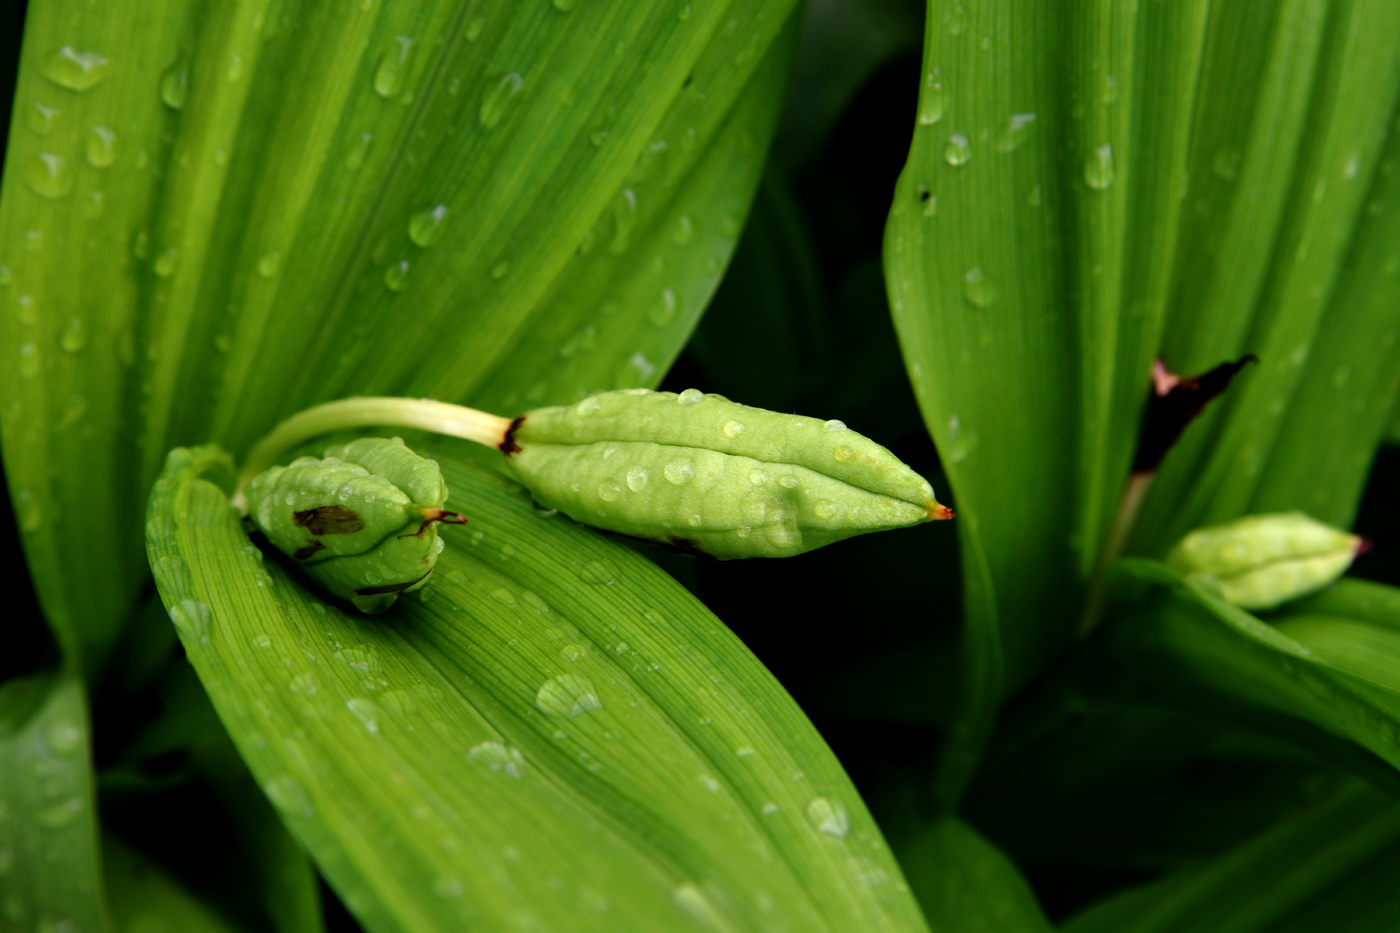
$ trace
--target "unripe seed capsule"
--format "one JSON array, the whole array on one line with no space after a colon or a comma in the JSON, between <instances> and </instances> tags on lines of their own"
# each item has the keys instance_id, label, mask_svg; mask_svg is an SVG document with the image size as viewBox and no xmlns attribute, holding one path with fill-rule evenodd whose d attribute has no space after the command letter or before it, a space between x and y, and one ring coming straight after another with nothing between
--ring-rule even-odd
<instances>
[{"instance_id":1,"label":"unripe seed capsule","mask_svg":"<svg viewBox=\"0 0 1400 933\"><path fill-rule=\"evenodd\" d=\"M461 516L442 510L448 493L437 463L414 454L400 439L365 438L326 450L324 459L304 457L285 467L273 467L255 477L247 486L250 518L269 540L335 596L349 601L366 614L387 609L401 593L424 585L443 546L435 530L438 521L462 522Z\"/></svg>"},{"instance_id":2,"label":"unripe seed capsule","mask_svg":"<svg viewBox=\"0 0 1400 933\"><path fill-rule=\"evenodd\" d=\"M1335 581L1349 568L1363 540L1359 537L1324 524L1298 512L1250 516L1226 524L1195 530L1183 538L1168 555L1167 563L1184 575L1208 575L1219 581L1225 600L1247 609L1264 610L1311 593Z\"/></svg>"},{"instance_id":3,"label":"unripe seed capsule","mask_svg":"<svg viewBox=\"0 0 1400 933\"><path fill-rule=\"evenodd\" d=\"M789 556L862 533L908 526L953 514L935 501L930 485L886 449L837 422L756 409L692 389L678 394L637 389L601 393L571 406L540 409L518 418L502 445L512 472L540 504L563 512L576 520L612 531L721 558Z\"/></svg>"}]
</instances>

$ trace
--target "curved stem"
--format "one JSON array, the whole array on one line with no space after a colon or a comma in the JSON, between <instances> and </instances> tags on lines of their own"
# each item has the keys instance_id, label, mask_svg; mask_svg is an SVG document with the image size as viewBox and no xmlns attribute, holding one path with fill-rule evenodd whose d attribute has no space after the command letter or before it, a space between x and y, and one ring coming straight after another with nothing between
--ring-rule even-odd
<instances>
[{"instance_id":1,"label":"curved stem","mask_svg":"<svg viewBox=\"0 0 1400 933\"><path fill-rule=\"evenodd\" d=\"M246 514L248 505L243 489L251 479L270 467L287 451L317 436L351 428L374 427L396 427L420 429L496 447L504 441L513 420L462 406L429 400L388 397L364 397L339 400L306 409L284 420L253 446L238 477L233 505Z\"/></svg>"}]
</instances>

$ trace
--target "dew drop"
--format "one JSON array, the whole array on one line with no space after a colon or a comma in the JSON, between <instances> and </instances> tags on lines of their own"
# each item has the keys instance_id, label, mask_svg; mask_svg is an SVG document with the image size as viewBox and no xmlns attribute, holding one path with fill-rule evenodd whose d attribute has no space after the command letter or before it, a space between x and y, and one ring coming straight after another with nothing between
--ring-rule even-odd
<instances>
[{"instance_id":1,"label":"dew drop","mask_svg":"<svg viewBox=\"0 0 1400 933\"><path fill-rule=\"evenodd\" d=\"M1084 163L1084 178L1089 187L1098 190L1104 190L1110 187L1115 177L1115 168L1112 148L1109 143L1095 148Z\"/></svg>"},{"instance_id":2,"label":"dew drop","mask_svg":"<svg viewBox=\"0 0 1400 933\"><path fill-rule=\"evenodd\" d=\"M483 128L492 129L498 126L522 90L524 82L522 76L514 72L510 72L494 80L487 88L478 112L478 121Z\"/></svg>"},{"instance_id":3,"label":"dew drop","mask_svg":"<svg viewBox=\"0 0 1400 933\"><path fill-rule=\"evenodd\" d=\"M813 508L813 512L817 518L824 520L830 520L836 517L840 512L839 507L833 502L829 500L821 500L816 503Z\"/></svg>"},{"instance_id":4,"label":"dew drop","mask_svg":"<svg viewBox=\"0 0 1400 933\"><path fill-rule=\"evenodd\" d=\"M609 245L609 252L614 255L621 255L629 248L631 235L638 221L638 200L634 191L629 188L620 191L613 201L612 212L615 227L613 240Z\"/></svg>"},{"instance_id":5,"label":"dew drop","mask_svg":"<svg viewBox=\"0 0 1400 933\"><path fill-rule=\"evenodd\" d=\"M363 131L351 146L345 158L345 166L347 170L354 172L363 167L373 138L372 134Z\"/></svg>"},{"instance_id":6,"label":"dew drop","mask_svg":"<svg viewBox=\"0 0 1400 933\"><path fill-rule=\"evenodd\" d=\"M779 485L787 489L795 488L799 485L799 481L797 477L790 475L784 475L779 480Z\"/></svg>"},{"instance_id":7,"label":"dew drop","mask_svg":"<svg viewBox=\"0 0 1400 933\"><path fill-rule=\"evenodd\" d=\"M384 273L384 281L387 288L394 292L401 292L406 288L410 267L408 260L402 260L389 266Z\"/></svg>"},{"instance_id":8,"label":"dew drop","mask_svg":"<svg viewBox=\"0 0 1400 933\"><path fill-rule=\"evenodd\" d=\"M571 663L575 663L589 656L585 647L577 644L568 644L561 648L558 654L561 660Z\"/></svg>"},{"instance_id":9,"label":"dew drop","mask_svg":"<svg viewBox=\"0 0 1400 933\"><path fill-rule=\"evenodd\" d=\"M845 837L849 830L849 816L845 807L841 804L824 797L815 797L809 803L806 810L808 816L819 832L838 837Z\"/></svg>"},{"instance_id":10,"label":"dew drop","mask_svg":"<svg viewBox=\"0 0 1400 933\"><path fill-rule=\"evenodd\" d=\"M732 420L727 422L723 427L723 432L727 437L732 438L737 437L745 431L745 425L740 421Z\"/></svg>"},{"instance_id":11,"label":"dew drop","mask_svg":"<svg viewBox=\"0 0 1400 933\"><path fill-rule=\"evenodd\" d=\"M0 265L0 286L9 286L13 280L13 274L7 265Z\"/></svg>"},{"instance_id":12,"label":"dew drop","mask_svg":"<svg viewBox=\"0 0 1400 933\"><path fill-rule=\"evenodd\" d=\"M178 250L172 246L159 253L153 264L154 271L160 278L169 278L175 270L178 257Z\"/></svg>"},{"instance_id":13,"label":"dew drop","mask_svg":"<svg viewBox=\"0 0 1400 933\"><path fill-rule=\"evenodd\" d=\"M834 419L825 421L823 425L826 431L831 432L837 432L847 430L847 425L842 421Z\"/></svg>"},{"instance_id":14,"label":"dew drop","mask_svg":"<svg viewBox=\"0 0 1400 933\"><path fill-rule=\"evenodd\" d=\"M964 293L969 303L979 308L987 308L997 301L998 294L993 284L980 267L974 267L966 272L964 276Z\"/></svg>"},{"instance_id":15,"label":"dew drop","mask_svg":"<svg viewBox=\"0 0 1400 933\"><path fill-rule=\"evenodd\" d=\"M149 234L144 230L139 230L133 235L131 249L133 257L138 261L144 262L150 259L150 241Z\"/></svg>"},{"instance_id":16,"label":"dew drop","mask_svg":"<svg viewBox=\"0 0 1400 933\"><path fill-rule=\"evenodd\" d=\"M87 330L81 318L74 315L60 337L60 345L62 349L70 353L76 353L82 350L87 344Z\"/></svg>"},{"instance_id":17,"label":"dew drop","mask_svg":"<svg viewBox=\"0 0 1400 933\"><path fill-rule=\"evenodd\" d=\"M188 99L189 63L187 59L182 58L173 63L164 70L159 81L159 97L165 105L177 111L184 107Z\"/></svg>"},{"instance_id":18,"label":"dew drop","mask_svg":"<svg viewBox=\"0 0 1400 933\"><path fill-rule=\"evenodd\" d=\"M88 163L96 168L105 168L110 166L115 162L117 155L117 137L113 130L104 126L94 126L87 137L85 150Z\"/></svg>"},{"instance_id":19,"label":"dew drop","mask_svg":"<svg viewBox=\"0 0 1400 933\"><path fill-rule=\"evenodd\" d=\"M687 521L691 527L700 527L703 523L703 517L698 513L690 515Z\"/></svg>"},{"instance_id":20,"label":"dew drop","mask_svg":"<svg viewBox=\"0 0 1400 933\"><path fill-rule=\"evenodd\" d=\"M492 770L517 780L521 778L526 767L524 757L518 749L499 741L487 741L477 744L468 750L468 759L483 765Z\"/></svg>"},{"instance_id":21,"label":"dew drop","mask_svg":"<svg viewBox=\"0 0 1400 933\"><path fill-rule=\"evenodd\" d=\"M602 704L589 680L581 675L564 674L552 678L544 683L537 692L536 705L540 710L550 715L576 717L584 713L602 708Z\"/></svg>"},{"instance_id":22,"label":"dew drop","mask_svg":"<svg viewBox=\"0 0 1400 933\"><path fill-rule=\"evenodd\" d=\"M14 502L20 527L25 533L32 533L38 531L43 525L43 510L38 500L30 490L19 490L14 497Z\"/></svg>"},{"instance_id":23,"label":"dew drop","mask_svg":"<svg viewBox=\"0 0 1400 933\"><path fill-rule=\"evenodd\" d=\"M839 446L833 449L833 458L839 462L848 462L854 457L854 450L844 446Z\"/></svg>"},{"instance_id":24,"label":"dew drop","mask_svg":"<svg viewBox=\"0 0 1400 933\"><path fill-rule=\"evenodd\" d=\"M203 644L209 644L212 619L212 613L208 605L200 601L191 599L183 599L169 609L169 616L176 627L186 638L192 638Z\"/></svg>"},{"instance_id":25,"label":"dew drop","mask_svg":"<svg viewBox=\"0 0 1400 933\"><path fill-rule=\"evenodd\" d=\"M1036 119L1036 113L1017 113L1011 115L1002 130L998 144L999 151L1006 153L1013 152L1026 142L1030 136L1033 124Z\"/></svg>"},{"instance_id":26,"label":"dew drop","mask_svg":"<svg viewBox=\"0 0 1400 933\"><path fill-rule=\"evenodd\" d=\"M271 278L277 275L280 269L281 259L281 253L277 251L269 251L260 257L257 264L257 270L259 275L264 278Z\"/></svg>"},{"instance_id":27,"label":"dew drop","mask_svg":"<svg viewBox=\"0 0 1400 933\"><path fill-rule=\"evenodd\" d=\"M649 472L646 468L639 466L633 466L628 472L626 478L626 482L630 490L634 492L638 492L645 488L649 479Z\"/></svg>"},{"instance_id":28,"label":"dew drop","mask_svg":"<svg viewBox=\"0 0 1400 933\"><path fill-rule=\"evenodd\" d=\"M54 153L42 152L25 156L23 164L23 177L26 184L33 192L45 198L56 199L67 196L72 190L74 179L72 173L67 170L67 160L62 156Z\"/></svg>"},{"instance_id":29,"label":"dew drop","mask_svg":"<svg viewBox=\"0 0 1400 933\"><path fill-rule=\"evenodd\" d=\"M753 468L749 474L749 481L754 485L762 485L767 482L768 478L767 472L761 468Z\"/></svg>"},{"instance_id":30,"label":"dew drop","mask_svg":"<svg viewBox=\"0 0 1400 933\"><path fill-rule=\"evenodd\" d=\"M700 403L704 400L704 394L701 390L693 388L688 388L679 393L676 400L679 405L692 405Z\"/></svg>"},{"instance_id":31,"label":"dew drop","mask_svg":"<svg viewBox=\"0 0 1400 933\"><path fill-rule=\"evenodd\" d=\"M39 809L34 812L34 818L39 824L48 828L59 828L70 824L84 808L84 800L78 796L74 796L63 802Z\"/></svg>"},{"instance_id":32,"label":"dew drop","mask_svg":"<svg viewBox=\"0 0 1400 933\"><path fill-rule=\"evenodd\" d=\"M950 136L945 145L944 152L945 161L950 165L956 167L964 165L970 160L971 150L967 137L961 133L955 133Z\"/></svg>"},{"instance_id":33,"label":"dew drop","mask_svg":"<svg viewBox=\"0 0 1400 933\"><path fill-rule=\"evenodd\" d=\"M386 99L392 98L399 90L410 56L414 41L410 36L400 35L395 37L382 54L376 67L372 84L375 93Z\"/></svg>"},{"instance_id":34,"label":"dew drop","mask_svg":"<svg viewBox=\"0 0 1400 933\"><path fill-rule=\"evenodd\" d=\"M935 68L926 75L925 87L921 96L918 120L921 125L933 125L943 118L945 110L946 98L939 68Z\"/></svg>"},{"instance_id":35,"label":"dew drop","mask_svg":"<svg viewBox=\"0 0 1400 933\"><path fill-rule=\"evenodd\" d=\"M668 462L662 470L667 481L675 485L683 485L689 482L694 476L694 469L690 460L681 458Z\"/></svg>"},{"instance_id":36,"label":"dew drop","mask_svg":"<svg viewBox=\"0 0 1400 933\"><path fill-rule=\"evenodd\" d=\"M438 241L443 231L443 224L449 210L446 205L439 204L432 208L415 213L410 218L408 228L410 239L417 245L424 248L430 247Z\"/></svg>"},{"instance_id":37,"label":"dew drop","mask_svg":"<svg viewBox=\"0 0 1400 933\"><path fill-rule=\"evenodd\" d=\"M495 281L500 281L509 273L510 265L508 261L502 260L493 265L490 271L490 277Z\"/></svg>"},{"instance_id":38,"label":"dew drop","mask_svg":"<svg viewBox=\"0 0 1400 933\"><path fill-rule=\"evenodd\" d=\"M619 496L621 491L619 486L615 484L604 483L599 486L598 491L599 498L606 502L611 502L616 500Z\"/></svg>"},{"instance_id":39,"label":"dew drop","mask_svg":"<svg viewBox=\"0 0 1400 933\"><path fill-rule=\"evenodd\" d=\"M678 302L675 293L671 288L663 289L660 299L652 305L648 317L652 324L659 327L666 326L675 318L678 306Z\"/></svg>"},{"instance_id":40,"label":"dew drop","mask_svg":"<svg viewBox=\"0 0 1400 933\"><path fill-rule=\"evenodd\" d=\"M579 570L580 577L589 584L601 586L608 586L616 583L617 575L616 568L610 563L606 561L593 560L582 564Z\"/></svg>"},{"instance_id":41,"label":"dew drop","mask_svg":"<svg viewBox=\"0 0 1400 933\"><path fill-rule=\"evenodd\" d=\"M595 147L601 147L607 138L609 134L607 130L599 129L591 133L589 137L590 143Z\"/></svg>"},{"instance_id":42,"label":"dew drop","mask_svg":"<svg viewBox=\"0 0 1400 933\"><path fill-rule=\"evenodd\" d=\"M47 135L53 128L60 113L59 108L48 106L35 100L26 111L26 126L37 135Z\"/></svg>"},{"instance_id":43,"label":"dew drop","mask_svg":"<svg viewBox=\"0 0 1400 933\"><path fill-rule=\"evenodd\" d=\"M106 79L109 62L105 57L95 51L79 51L65 45L52 55L44 65L42 71L43 76L57 85L80 92L85 92Z\"/></svg>"},{"instance_id":44,"label":"dew drop","mask_svg":"<svg viewBox=\"0 0 1400 933\"><path fill-rule=\"evenodd\" d=\"M468 42L473 42L479 38L484 28L486 21L484 17L475 17L467 25L465 33Z\"/></svg>"},{"instance_id":45,"label":"dew drop","mask_svg":"<svg viewBox=\"0 0 1400 933\"><path fill-rule=\"evenodd\" d=\"M673 241L676 245L686 245L693 241L695 233L695 227L693 222L689 216L682 215L678 218L676 227L672 237Z\"/></svg>"},{"instance_id":46,"label":"dew drop","mask_svg":"<svg viewBox=\"0 0 1400 933\"><path fill-rule=\"evenodd\" d=\"M601 408L601 402L595 397L591 396L580 401L575 407L575 413L580 416L588 416L598 412Z\"/></svg>"},{"instance_id":47,"label":"dew drop","mask_svg":"<svg viewBox=\"0 0 1400 933\"><path fill-rule=\"evenodd\" d=\"M373 700L361 697L349 698L345 703L346 707L361 723L368 733L378 733L379 727L377 718L378 714L378 707Z\"/></svg>"},{"instance_id":48,"label":"dew drop","mask_svg":"<svg viewBox=\"0 0 1400 933\"><path fill-rule=\"evenodd\" d=\"M552 4L556 10L565 13L571 12L578 4L579 0L551 0Z\"/></svg>"}]
</instances>

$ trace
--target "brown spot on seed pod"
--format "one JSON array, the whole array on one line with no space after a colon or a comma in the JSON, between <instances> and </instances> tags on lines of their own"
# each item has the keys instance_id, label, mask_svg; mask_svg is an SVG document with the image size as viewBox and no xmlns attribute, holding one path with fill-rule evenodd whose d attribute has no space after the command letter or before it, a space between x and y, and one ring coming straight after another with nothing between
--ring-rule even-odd
<instances>
[{"instance_id":1,"label":"brown spot on seed pod","mask_svg":"<svg viewBox=\"0 0 1400 933\"><path fill-rule=\"evenodd\" d=\"M298 549L293 555L296 560L306 560L321 550L325 549L324 543L319 541L315 541Z\"/></svg>"},{"instance_id":2,"label":"brown spot on seed pod","mask_svg":"<svg viewBox=\"0 0 1400 933\"><path fill-rule=\"evenodd\" d=\"M339 505L327 505L293 513L293 524L305 528L314 536L350 534L363 530L364 522L356 512Z\"/></svg>"}]
</instances>

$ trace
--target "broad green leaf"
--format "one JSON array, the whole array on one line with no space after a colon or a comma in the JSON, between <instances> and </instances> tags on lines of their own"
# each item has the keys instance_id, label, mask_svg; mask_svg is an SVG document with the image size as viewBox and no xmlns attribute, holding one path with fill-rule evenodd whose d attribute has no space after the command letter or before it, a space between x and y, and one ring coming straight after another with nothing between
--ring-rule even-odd
<instances>
[{"instance_id":1,"label":"broad green leaf","mask_svg":"<svg viewBox=\"0 0 1400 933\"><path fill-rule=\"evenodd\" d=\"M1212 711L1263 728L1304 744L1332 763L1354 770L1375 784L1393 790L1400 786L1394 768L1400 768L1400 691L1330 662L1329 657L1213 595L1205 583L1181 579L1163 565L1130 559L1115 566L1110 589L1115 613L1086 662L1087 684L1104 695Z\"/></svg>"},{"instance_id":2,"label":"broad green leaf","mask_svg":"<svg viewBox=\"0 0 1400 933\"><path fill-rule=\"evenodd\" d=\"M470 525L452 531L430 587L373 619L331 606L251 545L217 481L227 481L230 462L212 449L174 451L152 498L150 545L157 581L192 663L256 778L352 909L373 930L504 928L522 924L564 929L923 929L923 922L879 833L837 762L791 700L732 635L685 592L642 558L559 516L541 515L522 491L496 474L463 463L450 443L418 445L445 465L451 507L469 516Z\"/></svg>"},{"instance_id":3,"label":"broad green leaf","mask_svg":"<svg viewBox=\"0 0 1400 933\"><path fill-rule=\"evenodd\" d=\"M1400 805L1369 787L1355 785L1280 824L1247 843L1205 864L1189 867L1145 888L1124 893L1088 910L1065 925L1065 933L1159 933L1188 930L1201 933L1256 933L1284 929L1338 930L1348 932L1368 927L1337 926L1291 927L1287 922L1312 901L1328 896L1329 890L1400 843Z\"/></svg>"},{"instance_id":4,"label":"broad green leaf","mask_svg":"<svg viewBox=\"0 0 1400 933\"><path fill-rule=\"evenodd\" d=\"M66 929L106 931L114 930L105 902L95 807L88 715L83 685L78 674L68 672L11 679L0 686L0 927L7 929Z\"/></svg>"},{"instance_id":5,"label":"broad green leaf","mask_svg":"<svg viewBox=\"0 0 1400 933\"><path fill-rule=\"evenodd\" d=\"M961 525L968 610L963 664L969 685L964 759L972 755L1004 689L997 671L1013 686L1023 683L1063 643L1078 614L1078 597L1102 549L1132 451L1148 372L1166 306L1195 74L1200 60L1206 3L1123 5L1088 1L1061 8L1038 3L930 5L917 121L910 155L897 187L886 233L885 258L892 308L915 392L948 472Z\"/></svg>"},{"instance_id":6,"label":"broad green leaf","mask_svg":"<svg viewBox=\"0 0 1400 933\"><path fill-rule=\"evenodd\" d=\"M349 10L323 0L166 3L157 14L134 0L90 7L50 0L30 6L17 91L21 109L38 114L9 145L0 216L0 290L13 312L0 316L5 460L46 612L71 656L86 644L86 666L98 667L144 580L139 543L141 503L169 446L211 439L240 451L280 418L310 403L354 393L427 395L496 405L567 402L581 391L658 382L714 289L742 225L777 113L795 33L794 0L719 4L370 2Z\"/></svg>"},{"instance_id":7,"label":"broad green leaf","mask_svg":"<svg viewBox=\"0 0 1400 933\"><path fill-rule=\"evenodd\" d=\"M104 869L116 928L131 933L147 930L177 930L185 933L232 933L238 928L187 892L165 875L157 866L110 834L103 838Z\"/></svg>"},{"instance_id":8,"label":"broad green leaf","mask_svg":"<svg viewBox=\"0 0 1400 933\"><path fill-rule=\"evenodd\" d=\"M1356 0L1280 0L1215 7L1202 71L1189 159L1189 176L1163 356L1178 372L1195 373L1251 351L1261 359L1168 457L1142 512L1133 549L1157 557L1190 529L1251 513L1300 509L1331 524L1349 527L1395 397L1400 316L1400 217L1395 210L1400 137L1393 122L1400 91L1400 6Z\"/></svg>"},{"instance_id":9,"label":"broad green leaf","mask_svg":"<svg viewBox=\"0 0 1400 933\"><path fill-rule=\"evenodd\" d=\"M901 863L932 929L952 933L1049 933L1053 928L1042 912L1033 892L1012 861L968 824L951 815L920 827L914 834L896 844Z\"/></svg>"}]
</instances>

